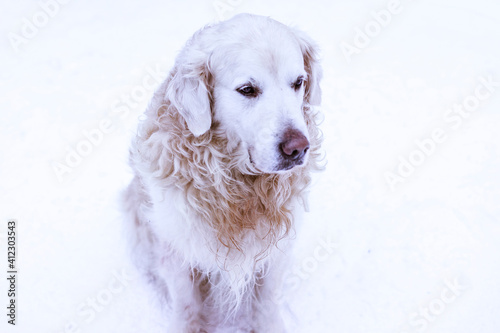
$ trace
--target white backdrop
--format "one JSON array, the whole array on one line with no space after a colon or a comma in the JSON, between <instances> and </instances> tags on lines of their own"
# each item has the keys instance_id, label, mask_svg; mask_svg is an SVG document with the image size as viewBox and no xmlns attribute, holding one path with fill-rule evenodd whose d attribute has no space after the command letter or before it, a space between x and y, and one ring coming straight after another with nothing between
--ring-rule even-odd
<instances>
[{"instance_id":1,"label":"white backdrop","mask_svg":"<svg viewBox=\"0 0 500 333\"><path fill-rule=\"evenodd\" d=\"M138 120L155 86L165 75L185 41L201 26L243 12L267 15L305 30L320 45L324 72L322 113L327 170L315 176L306 223L297 240L297 259L288 277L289 289L284 297L290 311L286 315L291 332L388 333L416 332L491 333L500 332L500 182L499 135L500 115L500 2L492 0L458 0L296 1L232 0L150 1L68 0L14 1L0 0L0 174L1 254L0 295L2 332L98 332L161 332L165 324L151 291L128 260L117 198L132 176L127 166L127 149ZM16 326L7 324L6 240L7 220L13 218L18 221L18 290ZM317 256L322 246L328 255Z\"/></svg>"}]
</instances>

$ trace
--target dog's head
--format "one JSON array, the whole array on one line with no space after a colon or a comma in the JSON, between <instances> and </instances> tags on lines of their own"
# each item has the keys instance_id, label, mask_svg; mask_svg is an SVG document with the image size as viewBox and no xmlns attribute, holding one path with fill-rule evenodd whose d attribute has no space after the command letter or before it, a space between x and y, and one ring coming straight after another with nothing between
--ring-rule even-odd
<instances>
[{"instance_id":1,"label":"dog's head","mask_svg":"<svg viewBox=\"0 0 500 333\"><path fill-rule=\"evenodd\" d=\"M314 43L304 34L266 17L243 14L220 24L203 29L193 36L176 60L176 66L166 92L166 98L175 106L186 122L189 129L194 136L203 135L217 124L217 130L224 132L232 149L238 149L253 167L263 173L279 173L307 163L310 140L303 108L320 103L319 81L321 76Z\"/></svg>"}]
</instances>

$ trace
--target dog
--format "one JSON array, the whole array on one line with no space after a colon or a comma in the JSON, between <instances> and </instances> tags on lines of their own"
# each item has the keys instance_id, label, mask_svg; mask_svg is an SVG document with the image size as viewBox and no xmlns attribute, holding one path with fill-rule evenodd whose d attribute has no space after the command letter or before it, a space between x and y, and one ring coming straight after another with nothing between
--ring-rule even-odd
<instances>
[{"instance_id":1,"label":"dog","mask_svg":"<svg viewBox=\"0 0 500 333\"><path fill-rule=\"evenodd\" d=\"M306 196L311 171L321 169L320 156L321 135L314 106L320 104L321 92L319 85L322 74L316 45L305 33L263 16L240 14L229 20L206 27L196 32L177 56L174 67L155 93L144 115L130 149L130 164L135 177L123 195L135 262L148 278L165 305L169 333L220 332L285 332L279 298L296 228L307 203Z\"/></svg>"}]
</instances>

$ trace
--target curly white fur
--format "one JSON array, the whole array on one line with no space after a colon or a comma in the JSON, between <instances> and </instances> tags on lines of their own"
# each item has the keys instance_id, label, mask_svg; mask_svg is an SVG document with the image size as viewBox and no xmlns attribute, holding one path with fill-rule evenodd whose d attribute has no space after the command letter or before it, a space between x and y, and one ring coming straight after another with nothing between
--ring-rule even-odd
<instances>
[{"instance_id":1,"label":"curly white fur","mask_svg":"<svg viewBox=\"0 0 500 333\"><path fill-rule=\"evenodd\" d=\"M312 105L320 102L319 82L321 74L314 44L302 33L268 18L246 14L198 31L181 52L171 73L155 94L140 125L130 153L130 163L136 176L124 195L132 232L134 257L164 297L170 309L169 332L284 332L278 306L271 298L280 287L290 236L305 200L304 191L310 182L309 171L318 168L320 137ZM287 127L304 133L311 145L303 163L288 170L280 169L278 144ZM243 96L233 88L248 81L260 86L261 96L253 98ZM295 79L295 75L302 75L305 80L303 87L291 89L286 80Z\"/></svg>"}]
</instances>

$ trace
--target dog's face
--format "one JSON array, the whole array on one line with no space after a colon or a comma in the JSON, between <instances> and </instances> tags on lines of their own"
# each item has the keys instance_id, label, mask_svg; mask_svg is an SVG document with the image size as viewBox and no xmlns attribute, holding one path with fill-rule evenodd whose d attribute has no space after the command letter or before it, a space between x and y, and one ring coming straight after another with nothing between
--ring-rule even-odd
<instances>
[{"instance_id":1,"label":"dog's face","mask_svg":"<svg viewBox=\"0 0 500 333\"><path fill-rule=\"evenodd\" d=\"M319 67L315 59L315 51L311 43L303 36L299 36L290 29L270 19L257 18L250 15L241 15L216 28L220 36L214 44L205 61L206 72L199 73L202 79L190 83L188 88L195 93L189 105L182 105L180 111L194 135L200 135L207 131L214 122L226 133L230 144L237 148L258 171L265 173L279 173L306 164L310 143L303 109L305 104L315 104L319 102ZM199 48L209 48L210 41L204 40ZM200 111L204 108L209 108L210 113ZM171 89L171 97L176 97Z\"/></svg>"},{"instance_id":2,"label":"dog's face","mask_svg":"<svg viewBox=\"0 0 500 333\"><path fill-rule=\"evenodd\" d=\"M304 93L305 85L308 75L304 68L304 61L298 42L289 38L283 40L257 45L251 45L223 57L224 60L219 62L215 68L213 93L214 99L214 118L231 136L242 143L240 149L245 149L248 153L248 157L257 169L263 172L276 172L285 171L297 166L305 164L308 155L309 139L303 113Z\"/></svg>"}]
</instances>

